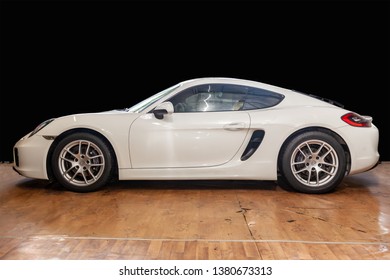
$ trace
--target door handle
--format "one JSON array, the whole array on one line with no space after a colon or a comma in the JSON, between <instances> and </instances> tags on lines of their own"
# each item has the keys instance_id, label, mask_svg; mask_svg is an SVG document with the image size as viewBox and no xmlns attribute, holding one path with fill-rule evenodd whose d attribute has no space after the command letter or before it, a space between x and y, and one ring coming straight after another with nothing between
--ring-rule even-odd
<instances>
[{"instance_id":1,"label":"door handle","mask_svg":"<svg viewBox=\"0 0 390 280\"><path fill-rule=\"evenodd\" d=\"M226 130L231 131L237 131L245 129L245 123L243 122L234 122L232 123L227 124L222 127Z\"/></svg>"}]
</instances>

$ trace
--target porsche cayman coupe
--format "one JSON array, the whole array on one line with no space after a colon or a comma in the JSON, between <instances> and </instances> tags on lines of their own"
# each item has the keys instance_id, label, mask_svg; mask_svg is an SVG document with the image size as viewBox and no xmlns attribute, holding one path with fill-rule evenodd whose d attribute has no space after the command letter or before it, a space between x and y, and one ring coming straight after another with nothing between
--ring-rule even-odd
<instances>
[{"instance_id":1,"label":"porsche cayman coupe","mask_svg":"<svg viewBox=\"0 0 390 280\"><path fill-rule=\"evenodd\" d=\"M335 101L255 81L231 78L199 78L178 83L155 94L134 106L125 109L64 116L44 121L15 144L13 150L13 169L25 177L56 181L66 189L78 192L96 191L116 180L247 180L274 181L297 192L318 194L334 191L346 176L367 171L375 167L379 160L378 145L379 133L370 116L365 116L345 109Z\"/></svg>"}]
</instances>

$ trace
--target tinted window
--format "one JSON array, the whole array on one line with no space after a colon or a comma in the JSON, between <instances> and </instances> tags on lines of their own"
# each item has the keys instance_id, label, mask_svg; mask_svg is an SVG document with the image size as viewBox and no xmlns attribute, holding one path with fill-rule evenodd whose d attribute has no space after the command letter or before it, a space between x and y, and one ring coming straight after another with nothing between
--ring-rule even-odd
<instances>
[{"instance_id":1,"label":"tinted window","mask_svg":"<svg viewBox=\"0 0 390 280\"><path fill-rule=\"evenodd\" d=\"M224 111L247 110L259 109L273 106L279 103L283 99L283 95L262 89L244 86L227 84L205 84L189 88L179 93L169 100L173 103L176 112L207 112Z\"/></svg>"}]
</instances>

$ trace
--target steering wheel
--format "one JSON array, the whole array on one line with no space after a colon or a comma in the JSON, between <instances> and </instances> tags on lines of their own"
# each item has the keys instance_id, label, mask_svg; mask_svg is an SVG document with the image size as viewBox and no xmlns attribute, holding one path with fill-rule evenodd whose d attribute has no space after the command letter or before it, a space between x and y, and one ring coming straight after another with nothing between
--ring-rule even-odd
<instances>
[{"instance_id":1,"label":"steering wheel","mask_svg":"<svg viewBox=\"0 0 390 280\"><path fill-rule=\"evenodd\" d=\"M184 103L177 103L174 108L175 108L175 112L184 112L186 111L186 107Z\"/></svg>"}]
</instances>

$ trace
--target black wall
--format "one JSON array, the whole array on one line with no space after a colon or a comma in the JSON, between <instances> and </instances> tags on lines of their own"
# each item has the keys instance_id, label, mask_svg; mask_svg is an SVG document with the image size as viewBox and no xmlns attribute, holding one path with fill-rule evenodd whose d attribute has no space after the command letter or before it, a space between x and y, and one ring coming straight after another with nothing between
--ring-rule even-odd
<instances>
[{"instance_id":1,"label":"black wall","mask_svg":"<svg viewBox=\"0 0 390 280\"><path fill-rule=\"evenodd\" d=\"M279 2L234 1L226 2L153 2L147 1L133 2L91 1L37 2L1 1L1 39L0 161L12 161L12 147L16 141L44 120L66 114L107 110L128 107L140 100L180 81L197 77L214 76L226 76L251 79L322 96L340 101L347 108L359 113L373 116L375 125L380 129L380 152L382 160L390 160L388 128L389 124L390 64L390 4L384 1Z\"/></svg>"}]
</instances>

